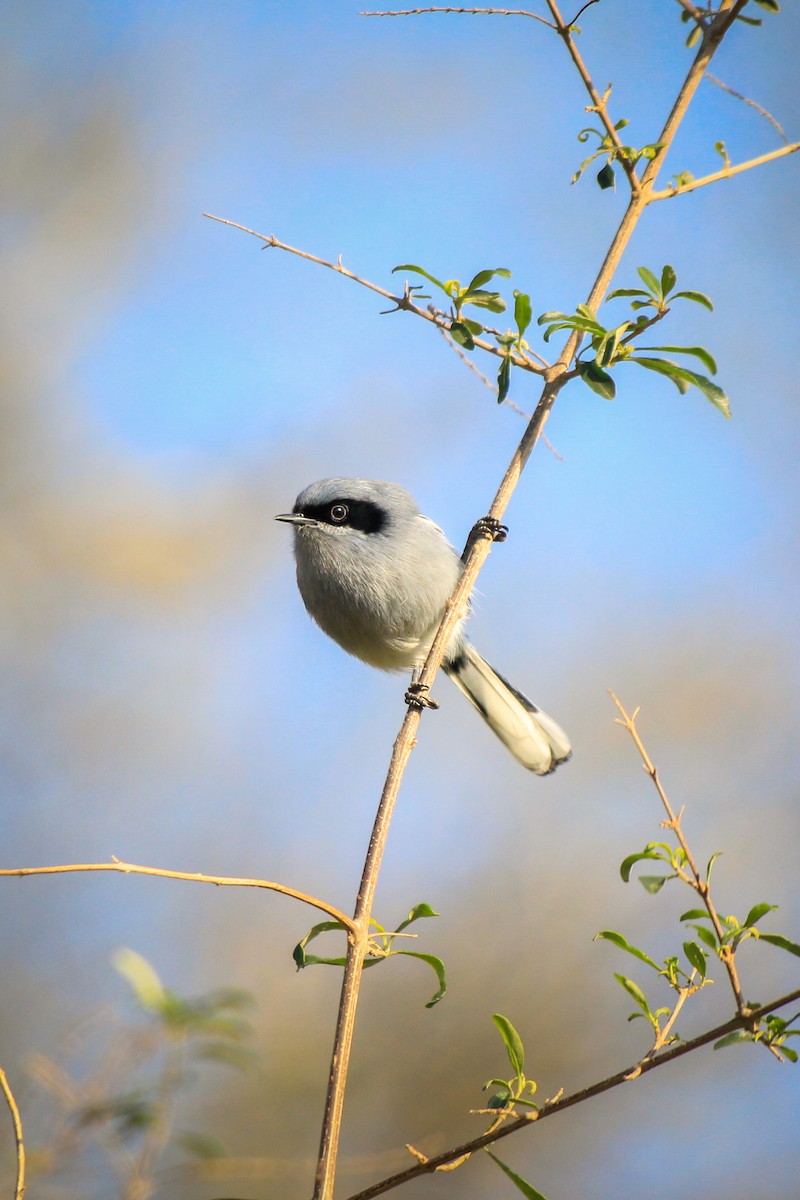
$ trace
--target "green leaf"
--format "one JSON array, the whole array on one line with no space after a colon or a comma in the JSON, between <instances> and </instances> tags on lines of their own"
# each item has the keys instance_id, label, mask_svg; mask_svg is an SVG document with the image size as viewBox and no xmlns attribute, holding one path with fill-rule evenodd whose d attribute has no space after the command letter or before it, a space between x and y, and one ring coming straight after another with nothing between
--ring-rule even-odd
<instances>
[{"instance_id":1,"label":"green leaf","mask_svg":"<svg viewBox=\"0 0 800 1200\"><path fill-rule=\"evenodd\" d=\"M226 1157L227 1151L223 1144L216 1139L206 1134L186 1131L173 1134L173 1140L183 1149L193 1156L205 1161Z\"/></svg>"},{"instance_id":2,"label":"green leaf","mask_svg":"<svg viewBox=\"0 0 800 1200\"><path fill-rule=\"evenodd\" d=\"M754 0L757 4L766 10L773 13L778 13L780 10L780 6L777 0Z\"/></svg>"},{"instance_id":3,"label":"green leaf","mask_svg":"<svg viewBox=\"0 0 800 1200\"><path fill-rule=\"evenodd\" d=\"M123 947L113 953L111 959L112 964L119 974L123 976L132 988L139 1003L146 1010L159 1012L163 1011L168 995L156 971L144 957L131 949Z\"/></svg>"},{"instance_id":4,"label":"green leaf","mask_svg":"<svg viewBox=\"0 0 800 1200\"><path fill-rule=\"evenodd\" d=\"M703 952L695 942L683 942L683 949L687 959L691 966L696 969L701 978L705 980L707 967L706 958Z\"/></svg>"},{"instance_id":5,"label":"green leaf","mask_svg":"<svg viewBox=\"0 0 800 1200\"><path fill-rule=\"evenodd\" d=\"M629 882L632 868L636 863L642 860L656 860L665 861L665 856L663 853L646 847L644 851L628 856L622 863L620 867L620 873L624 882Z\"/></svg>"},{"instance_id":6,"label":"green leaf","mask_svg":"<svg viewBox=\"0 0 800 1200\"><path fill-rule=\"evenodd\" d=\"M392 268L392 274L401 271L408 271L416 273L423 276L442 290L447 291L444 283L419 266L412 264L402 264Z\"/></svg>"},{"instance_id":7,"label":"green leaf","mask_svg":"<svg viewBox=\"0 0 800 1200\"><path fill-rule=\"evenodd\" d=\"M619 948L631 954L657 971L660 969L657 963L644 952L631 944L620 934L614 931L606 930L596 934L594 940L607 940L611 942Z\"/></svg>"},{"instance_id":8,"label":"green leaf","mask_svg":"<svg viewBox=\"0 0 800 1200\"><path fill-rule=\"evenodd\" d=\"M464 295L461 302L464 304L469 303L477 307L486 309L494 313L500 313L506 310L506 301L497 293L479 289L473 292L469 292Z\"/></svg>"},{"instance_id":9,"label":"green leaf","mask_svg":"<svg viewBox=\"0 0 800 1200\"><path fill-rule=\"evenodd\" d=\"M521 339L532 321L532 308L529 294L516 290L514 292L515 301L514 316L519 333Z\"/></svg>"},{"instance_id":10,"label":"green leaf","mask_svg":"<svg viewBox=\"0 0 800 1200\"><path fill-rule=\"evenodd\" d=\"M705 307L710 311L713 311L713 304L709 297L700 292L687 290L675 293L670 299L674 300L679 298L683 298L698 303Z\"/></svg>"},{"instance_id":11,"label":"green leaf","mask_svg":"<svg viewBox=\"0 0 800 1200\"><path fill-rule=\"evenodd\" d=\"M597 182L601 190L615 189L615 174L611 163L607 162L597 174Z\"/></svg>"},{"instance_id":12,"label":"green leaf","mask_svg":"<svg viewBox=\"0 0 800 1200\"><path fill-rule=\"evenodd\" d=\"M497 268L493 269L486 269L477 273L470 282L466 289L467 293L471 293L475 290L481 287L496 275L505 278L511 278L511 271L505 268Z\"/></svg>"},{"instance_id":13,"label":"green leaf","mask_svg":"<svg viewBox=\"0 0 800 1200\"><path fill-rule=\"evenodd\" d=\"M495 1013L492 1018L499 1031L504 1042L512 1069L518 1077L522 1075L524 1066L524 1049L522 1041L511 1022L503 1014Z\"/></svg>"},{"instance_id":14,"label":"green leaf","mask_svg":"<svg viewBox=\"0 0 800 1200\"><path fill-rule=\"evenodd\" d=\"M645 875L637 877L640 883L649 894L655 894L660 891L664 884L667 880L676 877L673 875L659 876Z\"/></svg>"},{"instance_id":15,"label":"green leaf","mask_svg":"<svg viewBox=\"0 0 800 1200\"><path fill-rule=\"evenodd\" d=\"M448 331L453 340L459 345L468 350L473 350L475 346L473 335L467 324L462 321L453 321L449 327Z\"/></svg>"},{"instance_id":16,"label":"green leaf","mask_svg":"<svg viewBox=\"0 0 800 1200\"><path fill-rule=\"evenodd\" d=\"M637 296L643 296L647 297L651 294L642 289L634 288L622 288L613 290L606 298L606 302L616 298L627 298Z\"/></svg>"},{"instance_id":17,"label":"green leaf","mask_svg":"<svg viewBox=\"0 0 800 1200\"><path fill-rule=\"evenodd\" d=\"M511 370L511 359L508 355L502 359L497 378L498 394L498 403L502 403L506 398L508 394L510 386Z\"/></svg>"},{"instance_id":18,"label":"green leaf","mask_svg":"<svg viewBox=\"0 0 800 1200\"><path fill-rule=\"evenodd\" d=\"M666 376L676 385L683 395L691 384L696 386L709 401L722 412L726 418L731 418L730 406L728 398L724 391L704 376L700 375L666 359L643 358L636 355L625 361L636 363L644 368Z\"/></svg>"},{"instance_id":19,"label":"green leaf","mask_svg":"<svg viewBox=\"0 0 800 1200\"><path fill-rule=\"evenodd\" d=\"M421 902L412 908L405 919L397 927L395 932L399 932L418 919L434 917L441 915L426 902Z\"/></svg>"},{"instance_id":20,"label":"green leaf","mask_svg":"<svg viewBox=\"0 0 800 1200\"><path fill-rule=\"evenodd\" d=\"M645 995L635 982L625 976L615 973L615 977L621 985L641 1009L646 1016L651 1017L649 1004Z\"/></svg>"},{"instance_id":21,"label":"green leaf","mask_svg":"<svg viewBox=\"0 0 800 1200\"><path fill-rule=\"evenodd\" d=\"M580 377L592 390L603 398L609 400L614 399L616 392L616 386L612 377L598 365L596 358L579 364Z\"/></svg>"},{"instance_id":22,"label":"green leaf","mask_svg":"<svg viewBox=\"0 0 800 1200\"><path fill-rule=\"evenodd\" d=\"M716 374L717 368L716 362L709 352L702 347L662 346L640 346L638 350L655 351L661 351L671 353L681 353L691 355L698 358L703 364L712 374Z\"/></svg>"},{"instance_id":23,"label":"green leaf","mask_svg":"<svg viewBox=\"0 0 800 1200\"><path fill-rule=\"evenodd\" d=\"M726 1035L713 1044L713 1049L719 1049L737 1043L745 1041L755 1041L755 1036L746 1030L740 1029L732 1032Z\"/></svg>"},{"instance_id":24,"label":"green leaf","mask_svg":"<svg viewBox=\"0 0 800 1200\"><path fill-rule=\"evenodd\" d=\"M313 927L309 932L295 947L292 955L298 970L316 963L324 963L332 965L340 965L344 963L345 959L327 959L306 955L305 949L309 942L324 932L339 930L345 930L343 924L338 921L332 920L319 923Z\"/></svg>"},{"instance_id":25,"label":"green leaf","mask_svg":"<svg viewBox=\"0 0 800 1200\"><path fill-rule=\"evenodd\" d=\"M765 915L771 911L777 911L778 906L766 903L761 903L752 907L743 923L746 928L754 925Z\"/></svg>"},{"instance_id":26,"label":"green leaf","mask_svg":"<svg viewBox=\"0 0 800 1200\"><path fill-rule=\"evenodd\" d=\"M637 273L644 283L649 292L655 299L659 300L663 299L660 285L655 275L647 267L638 267Z\"/></svg>"},{"instance_id":27,"label":"green leaf","mask_svg":"<svg viewBox=\"0 0 800 1200\"><path fill-rule=\"evenodd\" d=\"M694 920L699 919L710 920L709 916L706 910L702 909L689 909L679 917L679 921L683 922L689 920Z\"/></svg>"},{"instance_id":28,"label":"green leaf","mask_svg":"<svg viewBox=\"0 0 800 1200\"><path fill-rule=\"evenodd\" d=\"M718 948L718 944L715 934L710 930L702 926L693 925L699 939L706 945L716 953Z\"/></svg>"},{"instance_id":29,"label":"green leaf","mask_svg":"<svg viewBox=\"0 0 800 1200\"><path fill-rule=\"evenodd\" d=\"M437 991L425 1005L426 1008L431 1008L439 1002L446 992L446 975L443 961L436 956L415 951L400 950L391 952L395 955L401 955L415 958L424 962L434 970L440 986Z\"/></svg>"},{"instance_id":30,"label":"green leaf","mask_svg":"<svg viewBox=\"0 0 800 1200\"><path fill-rule=\"evenodd\" d=\"M484 326L479 322L462 316L460 323L467 327L473 336L480 336L484 331Z\"/></svg>"},{"instance_id":31,"label":"green leaf","mask_svg":"<svg viewBox=\"0 0 800 1200\"><path fill-rule=\"evenodd\" d=\"M794 955L800 957L800 945L791 941L782 935L761 933L760 936L760 941L766 941L785 950Z\"/></svg>"},{"instance_id":32,"label":"green leaf","mask_svg":"<svg viewBox=\"0 0 800 1200\"><path fill-rule=\"evenodd\" d=\"M712 869L717 859L721 856L723 852L715 852L710 858L707 865L706 876L706 885L708 883Z\"/></svg>"},{"instance_id":33,"label":"green leaf","mask_svg":"<svg viewBox=\"0 0 800 1200\"><path fill-rule=\"evenodd\" d=\"M528 1200L547 1200L544 1196L491 1152L487 1147L486 1154L495 1162L518 1189Z\"/></svg>"},{"instance_id":34,"label":"green leaf","mask_svg":"<svg viewBox=\"0 0 800 1200\"><path fill-rule=\"evenodd\" d=\"M662 295L666 298L675 286L677 279L676 273L673 267L666 264L662 270L660 285Z\"/></svg>"}]
</instances>

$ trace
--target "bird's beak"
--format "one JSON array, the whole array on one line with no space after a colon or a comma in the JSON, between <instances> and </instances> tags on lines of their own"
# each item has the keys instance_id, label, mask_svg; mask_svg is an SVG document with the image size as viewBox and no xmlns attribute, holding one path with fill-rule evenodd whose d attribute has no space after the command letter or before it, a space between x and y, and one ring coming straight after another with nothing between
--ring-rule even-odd
<instances>
[{"instance_id":1,"label":"bird's beak","mask_svg":"<svg viewBox=\"0 0 800 1200\"><path fill-rule=\"evenodd\" d=\"M287 513L283 514L279 514L274 517L275 520L290 523L296 526L314 525L316 522L313 518L307 517L300 514L292 513Z\"/></svg>"}]
</instances>

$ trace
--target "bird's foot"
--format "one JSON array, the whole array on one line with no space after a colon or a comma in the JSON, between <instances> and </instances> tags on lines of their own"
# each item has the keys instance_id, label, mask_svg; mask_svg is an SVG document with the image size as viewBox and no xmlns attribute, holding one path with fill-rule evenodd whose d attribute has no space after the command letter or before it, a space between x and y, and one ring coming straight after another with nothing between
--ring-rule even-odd
<instances>
[{"instance_id":1,"label":"bird's foot","mask_svg":"<svg viewBox=\"0 0 800 1200\"><path fill-rule=\"evenodd\" d=\"M405 701L409 708L420 711L427 708L433 710L438 709L439 705L437 701L428 696L429 689L428 685L415 682L411 682L405 694Z\"/></svg>"},{"instance_id":2,"label":"bird's foot","mask_svg":"<svg viewBox=\"0 0 800 1200\"><path fill-rule=\"evenodd\" d=\"M509 531L507 526L503 524L496 518L486 516L481 518L476 522L471 531L469 541L471 543L481 537L488 536L495 542L502 542L506 540Z\"/></svg>"}]
</instances>

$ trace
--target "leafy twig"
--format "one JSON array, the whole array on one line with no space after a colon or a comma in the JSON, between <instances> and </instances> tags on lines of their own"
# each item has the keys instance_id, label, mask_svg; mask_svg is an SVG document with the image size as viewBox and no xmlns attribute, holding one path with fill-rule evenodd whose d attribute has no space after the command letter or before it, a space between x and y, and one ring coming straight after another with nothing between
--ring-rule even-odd
<instances>
[{"instance_id":1,"label":"leafy twig","mask_svg":"<svg viewBox=\"0 0 800 1200\"><path fill-rule=\"evenodd\" d=\"M718 940L720 957L727 971L739 1015L746 1019L751 1010L744 1000L733 953L726 943L724 930L711 897L708 879L701 875L681 828L682 811L676 814L671 805L658 773L641 739L636 724L639 707L630 716L612 690L610 695L622 717L615 720L629 733L641 757L643 766L657 790L668 817L663 824L674 832L684 854L691 876L681 875L699 895L707 911Z\"/></svg>"},{"instance_id":2,"label":"leafy twig","mask_svg":"<svg viewBox=\"0 0 800 1200\"><path fill-rule=\"evenodd\" d=\"M647 199L647 203L655 202L686 194L704 186L722 181L800 150L800 142L794 142L739 164L726 166L718 171L702 177L671 185L667 188L659 191L651 191Z\"/></svg>"},{"instance_id":3,"label":"leafy twig","mask_svg":"<svg viewBox=\"0 0 800 1200\"><path fill-rule=\"evenodd\" d=\"M516 1118L490 1133L486 1133L416 1164L351 1195L347 1200L371 1200L422 1175L445 1169L458 1160L463 1160L478 1150L548 1117L609 1091L667 1063L679 1058L740 1029L745 1029L777 1010L800 999L800 987L770 1003L752 1010L748 1016L737 1014L728 1021L689 1040L672 1046L650 1059L639 1064L642 1069L626 1068L588 1087L545 1103L540 1109Z\"/></svg>"}]
</instances>

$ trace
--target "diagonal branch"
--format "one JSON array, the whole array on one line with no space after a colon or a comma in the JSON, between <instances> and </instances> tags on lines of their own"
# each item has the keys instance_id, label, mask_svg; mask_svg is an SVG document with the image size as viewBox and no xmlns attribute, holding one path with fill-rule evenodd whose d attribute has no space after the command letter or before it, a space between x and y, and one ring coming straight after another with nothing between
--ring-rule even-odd
<instances>
[{"instance_id":1,"label":"diagonal branch","mask_svg":"<svg viewBox=\"0 0 800 1200\"><path fill-rule=\"evenodd\" d=\"M0 876L22 876L94 871L111 871L129 874L139 874L211 884L217 886L251 887L275 891L319 909L341 923L349 931L354 926L351 918L327 902L280 883L266 880L208 875L199 873L190 873L126 863L114 857L111 863L75 864L40 867L0 869Z\"/></svg>"},{"instance_id":2,"label":"diagonal branch","mask_svg":"<svg viewBox=\"0 0 800 1200\"><path fill-rule=\"evenodd\" d=\"M410 289L406 288L403 295L399 296L351 271L343 265L340 258L336 263L282 242L273 235L266 235L231 220L204 211L203 216L220 223L238 229L263 241L266 248L277 248L332 270L391 301L397 309L409 312L426 320L443 330L449 331L451 320L434 308L424 309L413 303ZM537 374L544 374L544 368L537 365L524 355L512 353L511 358L514 365L521 369ZM475 337L474 344L482 350L501 358L507 357L507 350Z\"/></svg>"},{"instance_id":3,"label":"diagonal branch","mask_svg":"<svg viewBox=\"0 0 800 1200\"><path fill-rule=\"evenodd\" d=\"M800 150L800 142L794 142L737 165L729 165L716 172L688 182L674 185L660 191L651 191L647 199L647 203L668 199L694 191L701 187L724 180L772 161L794 153Z\"/></svg>"},{"instance_id":4,"label":"diagonal branch","mask_svg":"<svg viewBox=\"0 0 800 1200\"><path fill-rule=\"evenodd\" d=\"M416 1164L351 1195L347 1200L370 1200L423 1175L445 1169L484 1147L542 1120L634 1080L650 1071L684 1056L737 1030L747 1028L779 1009L800 999L800 988L752 1011L746 1016L738 1014L726 1022L691 1039L673 1046L654 1057L644 1060L632 1068L623 1069L601 1081L547 1103L539 1110L512 1120L497 1128Z\"/></svg>"},{"instance_id":5,"label":"diagonal branch","mask_svg":"<svg viewBox=\"0 0 800 1200\"><path fill-rule=\"evenodd\" d=\"M416 736L421 712L409 707L395 742L365 865L355 919L356 931L349 941L322 1130L314 1200L332 1200L349 1057L351 1051L370 910L391 815ZM646 195L652 188L677 131L709 63L735 16L748 0L737 0L708 27L658 139L662 146L643 172L639 188L634 191L586 302L594 310L602 300L646 204ZM555 399L568 378L569 368L583 336L576 330L568 338L556 363L543 372L545 383L539 402L500 484L488 514L491 521L501 522L510 498L548 418ZM492 544L492 536L488 529L470 540L464 554L464 570L446 606L444 615L416 684L425 695L435 678L456 625L468 605L469 597ZM554 0L546 0L559 29L567 30Z\"/></svg>"}]
</instances>

